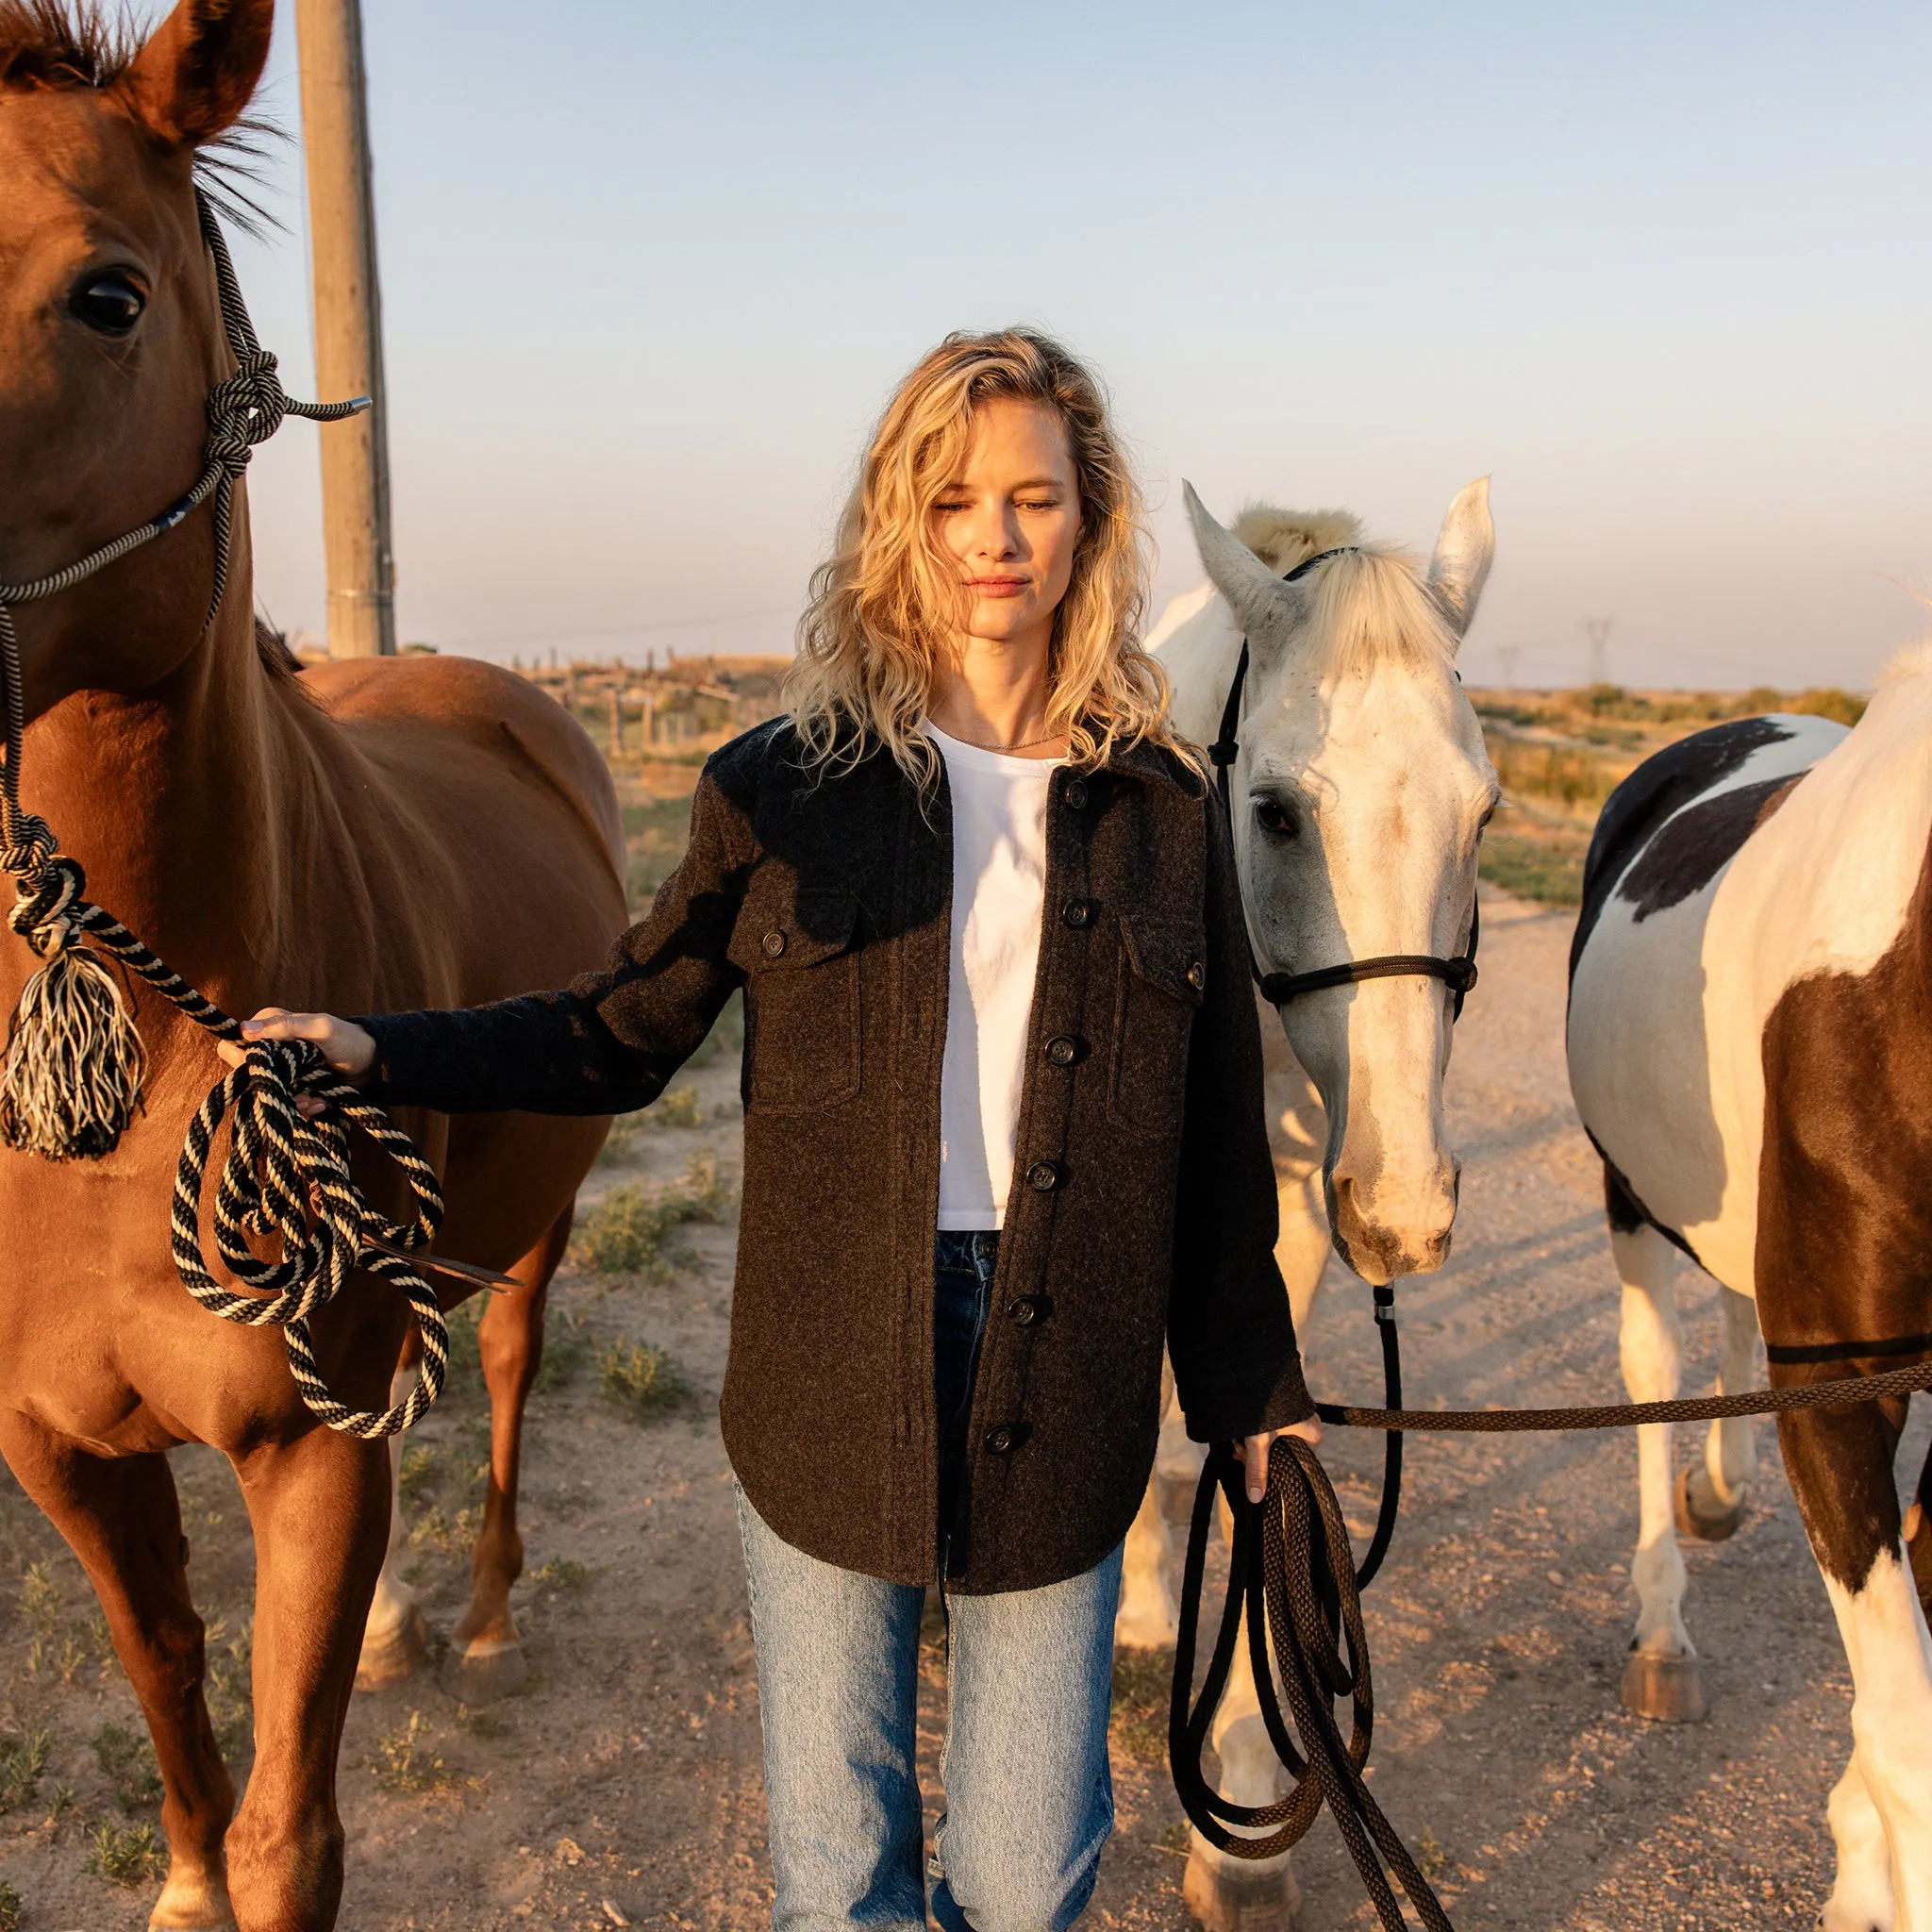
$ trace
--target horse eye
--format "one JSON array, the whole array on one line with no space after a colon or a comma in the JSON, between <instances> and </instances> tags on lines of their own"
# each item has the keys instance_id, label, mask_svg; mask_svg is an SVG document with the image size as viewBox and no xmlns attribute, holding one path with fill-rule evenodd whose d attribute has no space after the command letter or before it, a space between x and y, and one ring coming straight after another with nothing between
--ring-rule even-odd
<instances>
[{"instance_id":1,"label":"horse eye","mask_svg":"<svg viewBox=\"0 0 1932 1932\"><path fill-rule=\"evenodd\" d=\"M144 310L147 295L125 275L108 272L83 282L75 291L71 301L72 311L86 325L103 334L119 336L130 333Z\"/></svg>"},{"instance_id":2,"label":"horse eye","mask_svg":"<svg viewBox=\"0 0 1932 1932\"><path fill-rule=\"evenodd\" d=\"M1266 832L1277 838L1291 839L1298 835L1300 828L1299 816L1291 805L1276 797L1264 797L1257 801L1255 809L1257 822Z\"/></svg>"}]
</instances>

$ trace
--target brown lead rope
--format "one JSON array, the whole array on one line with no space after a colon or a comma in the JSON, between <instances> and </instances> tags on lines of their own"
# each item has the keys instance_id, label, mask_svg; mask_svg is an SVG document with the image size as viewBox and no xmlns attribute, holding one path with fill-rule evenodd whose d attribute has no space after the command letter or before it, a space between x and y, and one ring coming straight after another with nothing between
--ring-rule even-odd
<instances>
[{"instance_id":1,"label":"brown lead rope","mask_svg":"<svg viewBox=\"0 0 1932 1932\"><path fill-rule=\"evenodd\" d=\"M1427 1410L1363 1407L1318 1403L1316 1411L1325 1424L1364 1429L1448 1433L1500 1433L1597 1430L1643 1424L1684 1423L1770 1414L1895 1399L1932 1388L1932 1360L1871 1375L1840 1377L1774 1389L1703 1397L1633 1404L1533 1409Z\"/></svg>"},{"instance_id":2,"label":"brown lead rope","mask_svg":"<svg viewBox=\"0 0 1932 1932\"><path fill-rule=\"evenodd\" d=\"M408 1428L440 1394L446 1375L447 1332L438 1299L422 1275L444 1209L436 1175L408 1139L301 1042L255 1042L196 1112L178 1165L171 1212L172 1252L185 1287L211 1313L247 1325L280 1325L302 1400L329 1427L368 1440ZM0 765L0 868L15 877L17 897L8 922L45 962L27 983L9 1030L0 1091L0 1141L22 1152L56 1159L102 1158L113 1151L139 1104L145 1053L108 959L137 975L215 1039L240 1042L240 1024L183 979L117 919L89 899L79 861L58 852L51 827L19 804L25 705L18 643L8 607L59 594L173 528L212 497L216 567L205 631L225 597L230 561L233 489L258 445L291 413L327 423L358 412L368 398L329 405L292 402L280 388L275 358L258 345L213 208L197 194L200 226L213 264L223 325L238 370L209 391L203 471L189 493L155 518L62 570L24 585L0 585L0 686L4 686L4 765ZM334 1399L314 1356L308 1322L358 1270L390 1283L407 1296L425 1342L419 1380L404 1402L383 1411L357 1411ZM398 1224L372 1208L350 1177L349 1128L370 1136L400 1168L415 1199L414 1219ZM243 1294L223 1286L206 1263L200 1224L209 1157L223 1121L232 1116L230 1150L218 1182L212 1218L218 1254ZM301 1115L297 1096L320 1098L326 1110L313 1122Z\"/></svg>"}]
</instances>

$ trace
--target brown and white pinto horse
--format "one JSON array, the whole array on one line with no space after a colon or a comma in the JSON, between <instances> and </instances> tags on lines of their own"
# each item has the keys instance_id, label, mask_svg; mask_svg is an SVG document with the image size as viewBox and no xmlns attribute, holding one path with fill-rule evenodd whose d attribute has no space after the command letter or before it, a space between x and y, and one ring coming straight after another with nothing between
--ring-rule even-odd
<instances>
[{"instance_id":1,"label":"brown and white pinto horse","mask_svg":"<svg viewBox=\"0 0 1932 1932\"><path fill-rule=\"evenodd\" d=\"M1583 1122L1605 1158L1611 1239L1624 1290L1624 1358L1633 1398L1675 1395L1679 1344L1671 1281L1681 1251L1717 1277L1730 1316L1724 1384L1743 1384L1751 1368L1753 1302L1777 1384L1877 1371L1932 1350L1932 644L1901 658L1853 731L1803 716L1747 719L1701 733L1646 761L1609 799L1591 846L1573 956L1568 1042L1572 1084ZM1905 1416L1903 1403L1802 1411L1778 1418L1787 1469L1840 1625L1854 1680L1854 1755L1829 1803L1839 1870L1820 1922L1830 1932L1932 1932L1932 1542L1925 1484L1903 1524L1892 1461ZM1632 1576L1641 1604L1624 1700L1653 1715L1694 1715L1696 1657L1679 1613L1685 1574L1672 1527L1669 1430L1647 1428L1641 1441L1642 1525ZM1725 1522L1750 1472L1745 1424L1717 1426L1679 1504L1689 1526Z\"/></svg>"},{"instance_id":2,"label":"brown and white pinto horse","mask_svg":"<svg viewBox=\"0 0 1932 1932\"><path fill-rule=\"evenodd\" d=\"M245 504L237 496L233 566L216 621L203 629L215 558L207 509L81 587L17 612L28 715L24 797L87 867L92 893L230 1013L275 1001L341 1011L462 1005L563 979L595 961L623 920L618 813L601 759L561 709L521 680L475 663L431 658L331 666L304 675L255 633ZM144 1110L108 1158L62 1164L0 1152L0 1451L86 1565L147 1719L162 1777L171 1864L154 1925L317 1932L336 1923L343 1867L334 1762L392 1507L387 1450L318 1425L298 1397L279 1334L211 1320L185 1292L170 1259L168 1197L188 1118L222 1070L206 1035L141 989L134 1003L150 1055ZM231 370L193 195L196 156L243 113L268 55L274 0L184 0L142 48L122 57L51 0L0 0L0 581L32 580L156 515L199 473L208 388ZM489 1523L477 1552L470 1636L509 1641L507 1591L522 1561L512 1513L519 1409L538 1362L543 1296L603 1122L405 1118L446 1182L444 1253L514 1273L524 1290L493 1298L480 1334L494 1411ZM219 1446L236 1468L256 1537L255 1764L239 1815L202 1698L203 1643L166 1451L188 1440ZM314 1324L321 1365L342 1400L382 1407L408 1320L395 1291L359 1279ZM0 1009L11 1009L32 958L10 939L0 949Z\"/></svg>"}]
</instances>

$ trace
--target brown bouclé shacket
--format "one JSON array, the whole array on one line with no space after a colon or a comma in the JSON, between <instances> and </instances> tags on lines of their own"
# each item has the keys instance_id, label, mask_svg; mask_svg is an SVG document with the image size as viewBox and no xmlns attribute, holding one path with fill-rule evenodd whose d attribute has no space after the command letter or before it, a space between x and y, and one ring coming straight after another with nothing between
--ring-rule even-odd
<instances>
[{"instance_id":1,"label":"brown boucl\u00e9 shacket","mask_svg":"<svg viewBox=\"0 0 1932 1932\"><path fill-rule=\"evenodd\" d=\"M744 1184L723 1425L732 1463L758 1512L782 1539L824 1561L910 1585L930 1581L936 1555L938 1449L933 1391L933 1274L952 880L950 792L924 799L887 755L812 776L782 720L744 735L708 760L695 795L689 853L602 974L480 1008L375 1017L381 1098L441 1110L617 1113L648 1105L703 1040L732 991L745 989ZM1228 834L1197 772L1171 751L1140 745L1097 772L1054 771L1048 808L1045 907L1014 1175L973 1403L966 1537L951 1548L951 1588L980 1593L1049 1585L1091 1568L1119 1543L1137 1510L1156 1446L1165 1342L1192 1436L1228 1440L1310 1416L1287 1296L1275 1264L1276 1189L1265 1136L1258 1029Z\"/></svg>"}]
</instances>

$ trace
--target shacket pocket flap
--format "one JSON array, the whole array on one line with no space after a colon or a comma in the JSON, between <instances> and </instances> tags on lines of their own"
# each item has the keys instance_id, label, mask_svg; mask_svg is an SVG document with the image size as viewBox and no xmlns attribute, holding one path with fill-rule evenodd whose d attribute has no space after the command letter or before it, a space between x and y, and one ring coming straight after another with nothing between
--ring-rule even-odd
<instances>
[{"instance_id":1,"label":"shacket pocket flap","mask_svg":"<svg viewBox=\"0 0 1932 1932\"><path fill-rule=\"evenodd\" d=\"M1132 972L1139 977L1188 1005L1198 1007L1203 1001L1206 987L1205 935L1200 924L1142 914L1123 916L1122 923L1126 957Z\"/></svg>"},{"instance_id":2,"label":"shacket pocket flap","mask_svg":"<svg viewBox=\"0 0 1932 1932\"><path fill-rule=\"evenodd\" d=\"M851 894L834 890L788 890L775 887L749 891L735 924L727 957L751 975L812 967L845 953L853 945L858 911L858 902Z\"/></svg>"}]
</instances>

